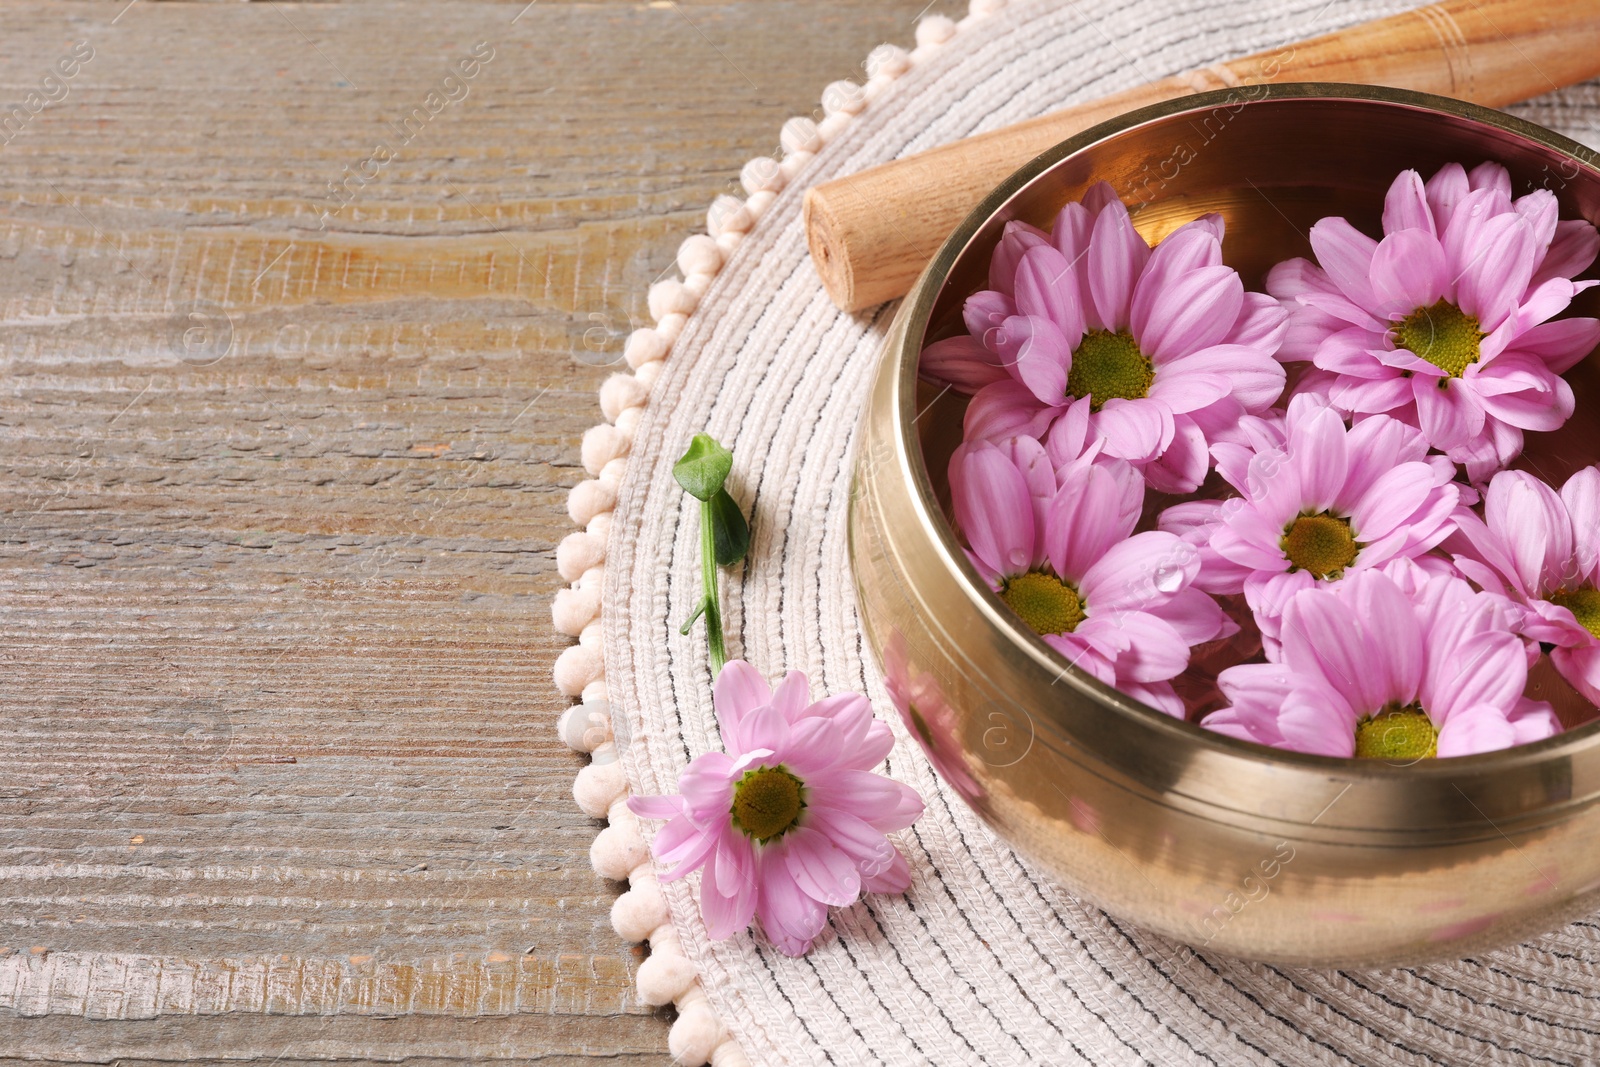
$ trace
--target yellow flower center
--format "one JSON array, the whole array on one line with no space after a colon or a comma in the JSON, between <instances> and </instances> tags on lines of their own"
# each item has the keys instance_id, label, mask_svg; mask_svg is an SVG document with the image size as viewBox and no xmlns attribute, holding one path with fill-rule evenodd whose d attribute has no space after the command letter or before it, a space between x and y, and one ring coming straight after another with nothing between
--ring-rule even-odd
<instances>
[{"instance_id":1,"label":"yellow flower center","mask_svg":"<svg viewBox=\"0 0 1600 1067\"><path fill-rule=\"evenodd\" d=\"M1031 571L1006 580L1000 596L1035 632L1044 635L1072 632L1086 617L1081 598L1077 591L1053 574L1040 571Z\"/></svg>"},{"instance_id":2,"label":"yellow flower center","mask_svg":"<svg viewBox=\"0 0 1600 1067\"><path fill-rule=\"evenodd\" d=\"M1302 515L1287 526L1280 545L1286 557L1295 569L1305 570L1318 579L1340 578L1345 567L1353 562L1359 551L1348 520L1324 512L1313 515Z\"/></svg>"},{"instance_id":3,"label":"yellow flower center","mask_svg":"<svg viewBox=\"0 0 1600 1067\"><path fill-rule=\"evenodd\" d=\"M1391 703L1374 715L1362 717L1356 725L1356 757L1396 760L1413 760L1437 757L1438 730L1423 710L1415 704L1402 707Z\"/></svg>"},{"instance_id":4,"label":"yellow flower center","mask_svg":"<svg viewBox=\"0 0 1600 1067\"><path fill-rule=\"evenodd\" d=\"M1073 354L1068 376L1068 392L1075 397L1090 396L1092 410L1098 412L1106 400L1114 398L1137 399L1146 397L1153 380L1153 366L1151 360L1142 353L1133 337L1125 331L1092 330L1087 332Z\"/></svg>"},{"instance_id":5,"label":"yellow flower center","mask_svg":"<svg viewBox=\"0 0 1600 1067\"><path fill-rule=\"evenodd\" d=\"M1419 308L1393 328L1393 338L1396 346L1407 350L1443 370L1452 377L1460 377L1467 367L1479 359L1481 342L1486 335L1480 331L1478 320L1443 299L1430 307Z\"/></svg>"},{"instance_id":6,"label":"yellow flower center","mask_svg":"<svg viewBox=\"0 0 1600 1067\"><path fill-rule=\"evenodd\" d=\"M774 767L761 767L747 771L735 787L731 810L733 825L747 836L762 843L780 836L794 826L805 806L804 789L801 781L781 765Z\"/></svg>"},{"instance_id":7,"label":"yellow flower center","mask_svg":"<svg viewBox=\"0 0 1600 1067\"><path fill-rule=\"evenodd\" d=\"M1570 610L1579 624L1596 637L1600 639L1600 589L1585 587L1573 591L1559 590L1548 597L1549 602Z\"/></svg>"}]
</instances>

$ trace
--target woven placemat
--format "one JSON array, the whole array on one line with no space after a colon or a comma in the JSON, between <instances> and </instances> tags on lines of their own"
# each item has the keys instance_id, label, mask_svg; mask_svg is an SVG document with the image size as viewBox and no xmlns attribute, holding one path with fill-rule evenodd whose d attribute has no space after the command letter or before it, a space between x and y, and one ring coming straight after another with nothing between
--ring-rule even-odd
<instances>
[{"instance_id":1,"label":"woven placemat","mask_svg":"<svg viewBox=\"0 0 1600 1067\"><path fill-rule=\"evenodd\" d=\"M1013 854L941 783L893 713L858 626L847 561L846 522L853 438L892 306L849 316L832 307L808 259L798 211L805 185L1189 68L1279 45L1414 6L1382 0L1275 0L1246 6L1170 0L1109 4L987 1L959 25L928 22L917 51L877 50L866 89L833 86L821 130L802 121L785 128L786 162L746 168L749 203L719 202L710 213L713 237L684 245L685 277L650 294L660 324L629 347L636 370L601 393L610 424L585 441L585 463L597 477L574 493L574 518L589 525L565 550L564 573L581 579L557 609L558 623L585 636L557 672L564 689L588 699L562 726L576 746L597 751L575 789L581 804L614 820L595 845L596 868L634 883L613 915L624 936L652 939L654 954L640 969L640 993L651 1002L678 1001L672 1049L687 1062L754 1063L1395 1064L1594 1063L1600 1055L1600 925L1580 921L1517 948L1454 963L1369 973L1296 970L1223 959L1148 935L1070 898ZM710 942L696 909L697 878L659 886L643 852L642 827L622 807L623 792L674 793L680 768L717 744L703 637L677 634L699 596L697 522L669 468L697 431L710 432L735 451L734 493L754 516L755 538L746 572L723 587L732 647L769 676L799 668L823 691L865 690L898 736L886 770L928 798L926 816L898 838L914 872L911 892L838 909L808 958L787 959L754 933ZM1591 83L1513 109L1520 115L1600 147L1600 88ZM599 720L608 700L617 737Z\"/></svg>"}]
</instances>

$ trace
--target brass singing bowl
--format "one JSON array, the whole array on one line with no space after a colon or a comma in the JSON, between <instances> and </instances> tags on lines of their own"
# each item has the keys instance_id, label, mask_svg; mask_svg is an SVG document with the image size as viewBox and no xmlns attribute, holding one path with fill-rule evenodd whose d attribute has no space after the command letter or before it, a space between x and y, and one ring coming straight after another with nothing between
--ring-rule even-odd
<instances>
[{"instance_id":1,"label":"brass singing bowl","mask_svg":"<svg viewBox=\"0 0 1600 1067\"><path fill-rule=\"evenodd\" d=\"M852 566L865 629L905 717L937 768L1000 835L1069 891L1134 924L1210 951L1296 965L1370 967L1465 955L1544 931L1600 905L1600 724L1580 725L1547 741L1494 753L1401 765L1285 752L1225 737L1159 713L1078 671L1026 627L978 578L946 518L948 456L959 440L964 399L918 382L918 357L925 344L960 331L960 304L985 284L989 257L1006 220L1021 219L1043 227L1098 179L1109 181L1132 209L1135 226L1152 243L1197 215L1216 210L1227 219L1223 256L1255 290L1278 259L1311 253L1306 231L1321 216L1342 215L1367 232L1379 234L1384 192L1401 169L1496 160L1510 169L1517 195L1543 185L1558 194L1563 216L1600 220L1600 170L1595 153L1549 130L1483 107L1419 93L1361 86L1291 84L1207 93L1132 112L1054 147L1006 180L949 238L897 312L863 419L850 518ZM1562 432L1529 436L1528 462L1553 481L1596 459L1600 359L1593 355L1570 374L1579 412Z\"/></svg>"}]
</instances>

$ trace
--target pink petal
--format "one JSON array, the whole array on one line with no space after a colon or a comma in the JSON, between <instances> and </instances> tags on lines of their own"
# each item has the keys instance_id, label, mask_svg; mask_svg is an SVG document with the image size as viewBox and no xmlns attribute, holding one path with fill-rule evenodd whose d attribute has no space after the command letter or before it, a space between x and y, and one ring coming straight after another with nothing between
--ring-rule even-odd
<instances>
[{"instance_id":1,"label":"pink petal","mask_svg":"<svg viewBox=\"0 0 1600 1067\"><path fill-rule=\"evenodd\" d=\"M961 335L935 342L922 350L918 371L923 377L953 386L958 392L971 393L996 381L1009 380L1008 372L1000 365L997 356L973 337Z\"/></svg>"},{"instance_id":2,"label":"pink petal","mask_svg":"<svg viewBox=\"0 0 1600 1067\"><path fill-rule=\"evenodd\" d=\"M813 716L802 718L792 725L788 746L782 751L773 754L791 771L803 780L815 772L835 766L845 757L844 739L837 724L830 720Z\"/></svg>"},{"instance_id":3,"label":"pink petal","mask_svg":"<svg viewBox=\"0 0 1600 1067\"><path fill-rule=\"evenodd\" d=\"M1515 340L1515 350L1538 356L1553 374L1563 374L1590 355L1600 343L1600 318L1574 317L1534 326Z\"/></svg>"},{"instance_id":4,"label":"pink petal","mask_svg":"<svg viewBox=\"0 0 1600 1067\"><path fill-rule=\"evenodd\" d=\"M1027 386L1008 378L983 387L972 398L964 417L964 438L970 442L1001 440L1020 435L1043 437L1060 408L1041 403Z\"/></svg>"},{"instance_id":5,"label":"pink petal","mask_svg":"<svg viewBox=\"0 0 1600 1067\"><path fill-rule=\"evenodd\" d=\"M1267 409L1282 396L1286 377L1283 366L1269 355L1263 355L1251 345L1218 344L1192 353L1162 367L1157 371L1149 396L1162 398L1175 413L1188 413L1213 402L1198 403L1196 397L1180 401L1175 396L1173 373L1205 375L1207 381L1214 377L1223 378L1228 385L1225 395L1231 395L1248 412L1258 412Z\"/></svg>"},{"instance_id":6,"label":"pink petal","mask_svg":"<svg viewBox=\"0 0 1600 1067\"><path fill-rule=\"evenodd\" d=\"M1204 371L1190 366L1188 358L1182 358L1159 368L1148 394L1148 398L1160 401L1175 415L1185 414L1208 406L1230 395L1234 383L1225 373ZM1272 364L1281 376L1281 366Z\"/></svg>"},{"instance_id":7,"label":"pink petal","mask_svg":"<svg viewBox=\"0 0 1600 1067\"><path fill-rule=\"evenodd\" d=\"M951 464L960 463L962 494L953 501L957 522L973 551L993 569L1002 574L1015 574L1028 570L1035 556L1035 535L1033 509L1024 477L1000 450L991 446L979 446L958 451Z\"/></svg>"},{"instance_id":8,"label":"pink petal","mask_svg":"<svg viewBox=\"0 0 1600 1067\"><path fill-rule=\"evenodd\" d=\"M791 670L786 675L773 694L771 706L781 714L788 723L794 723L806 708L809 702L809 682L804 672Z\"/></svg>"},{"instance_id":9,"label":"pink petal","mask_svg":"<svg viewBox=\"0 0 1600 1067\"><path fill-rule=\"evenodd\" d=\"M1372 542L1388 536L1404 523L1412 520L1429 501L1437 481L1435 473L1427 463L1413 462L1392 467L1381 475L1359 502L1351 515L1352 529L1362 542Z\"/></svg>"},{"instance_id":10,"label":"pink petal","mask_svg":"<svg viewBox=\"0 0 1600 1067\"><path fill-rule=\"evenodd\" d=\"M1556 648L1551 653L1551 661L1563 678L1592 703L1600 704L1600 647L1592 643L1587 646L1575 648Z\"/></svg>"},{"instance_id":11,"label":"pink petal","mask_svg":"<svg viewBox=\"0 0 1600 1067\"><path fill-rule=\"evenodd\" d=\"M1174 415L1174 437L1157 458L1141 468L1148 485L1157 492L1173 494L1187 494L1195 491L1206 476L1210 462L1205 433L1189 415Z\"/></svg>"},{"instance_id":12,"label":"pink petal","mask_svg":"<svg viewBox=\"0 0 1600 1067\"><path fill-rule=\"evenodd\" d=\"M1417 309L1433 306L1446 292L1450 281L1443 247L1430 231L1421 229L1405 229L1390 234L1380 242L1372 259L1371 284L1376 301L1373 306L1380 317L1410 313Z\"/></svg>"},{"instance_id":13,"label":"pink petal","mask_svg":"<svg viewBox=\"0 0 1600 1067\"><path fill-rule=\"evenodd\" d=\"M1436 234L1434 222L1420 174L1415 169L1403 171L1394 181L1386 194L1382 221L1384 232L1389 235L1405 229L1420 229L1431 235Z\"/></svg>"},{"instance_id":14,"label":"pink petal","mask_svg":"<svg viewBox=\"0 0 1600 1067\"><path fill-rule=\"evenodd\" d=\"M1566 507L1560 496L1540 479L1521 471L1506 471L1494 476L1485 495L1484 516L1488 528L1498 539L1523 589L1534 595L1561 584L1574 553L1574 532ZM1590 538L1592 531L1583 531Z\"/></svg>"},{"instance_id":15,"label":"pink petal","mask_svg":"<svg viewBox=\"0 0 1600 1067\"><path fill-rule=\"evenodd\" d=\"M989 330L1002 325L1006 319L1018 314L1015 301L1007 294L992 290L982 290L967 298L963 306L963 320L968 332L972 337L981 341L987 337Z\"/></svg>"},{"instance_id":16,"label":"pink petal","mask_svg":"<svg viewBox=\"0 0 1600 1067\"><path fill-rule=\"evenodd\" d=\"M1049 236L1039 229L1019 220L1013 220L1005 224L1002 235L990 260L988 289L1010 296L1013 292L1016 270L1024 253L1030 248L1049 243Z\"/></svg>"},{"instance_id":17,"label":"pink petal","mask_svg":"<svg viewBox=\"0 0 1600 1067\"><path fill-rule=\"evenodd\" d=\"M1222 342L1237 320L1243 307L1243 285L1231 267L1215 266L1190 271L1156 292L1147 322L1133 331L1142 351L1160 368L1163 363Z\"/></svg>"},{"instance_id":18,"label":"pink petal","mask_svg":"<svg viewBox=\"0 0 1600 1067\"><path fill-rule=\"evenodd\" d=\"M1132 225L1125 207L1120 200L1106 205L1095 221L1087 259L1091 297L1098 318L1107 329L1120 330L1128 327L1130 306L1135 285L1150 255L1150 248Z\"/></svg>"},{"instance_id":19,"label":"pink petal","mask_svg":"<svg viewBox=\"0 0 1600 1067\"><path fill-rule=\"evenodd\" d=\"M863 890L870 893L881 894L897 894L906 892L910 887L910 874L907 862L902 854L895 849L890 864L881 872L863 877Z\"/></svg>"},{"instance_id":20,"label":"pink petal","mask_svg":"<svg viewBox=\"0 0 1600 1067\"><path fill-rule=\"evenodd\" d=\"M814 776L807 784L810 788L808 804L849 812L883 832L889 832L909 825L922 813L923 805L916 791L901 783L871 772L855 770L837 770Z\"/></svg>"},{"instance_id":21,"label":"pink petal","mask_svg":"<svg viewBox=\"0 0 1600 1067\"><path fill-rule=\"evenodd\" d=\"M1079 300L1079 288L1075 273L1066 257L1052 245L1039 245L1028 250L1023 256L1016 273L1015 300L1022 315L1045 318L1056 326L1069 348L1076 345L1084 333L1084 319Z\"/></svg>"},{"instance_id":22,"label":"pink petal","mask_svg":"<svg viewBox=\"0 0 1600 1067\"><path fill-rule=\"evenodd\" d=\"M1418 376L1410 380L1421 430L1435 448L1448 450L1464 443L1484 429L1485 412L1472 390L1459 379L1429 379ZM1442 389L1436 382L1448 382Z\"/></svg>"},{"instance_id":23,"label":"pink petal","mask_svg":"<svg viewBox=\"0 0 1600 1067\"><path fill-rule=\"evenodd\" d=\"M1080 591L1092 612L1141 610L1164 603L1191 584L1199 573L1200 557L1195 548L1174 535L1158 531L1146 531L1120 541L1103 552L1083 574Z\"/></svg>"},{"instance_id":24,"label":"pink petal","mask_svg":"<svg viewBox=\"0 0 1600 1067\"><path fill-rule=\"evenodd\" d=\"M1220 240L1209 229L1193 227L1191 222L1168 236L1156 247L1135 286L1130 311L1130 328L1135 337L1143 337L1148 329L1152 313L1162 292L1180 281L1186 275L1202 268L1221 266Z\"/></svg>"},{"instance_id":25,"label":"pink petal","mask_svg":"<svg viewBox=\"0 0 1600 1067\"><path fill-rule=\"evenodd\" d=\"M718 824L707 828L697 827L688 817L680 816L667 823L656 835L652 843L652 852L659 863L676 865L669 871L658 875L661 881L672 881L683 877L702 866L713 853L723 824Z\"/></svg>"},{"instance_id":26,"label":"pink petal","mask_svg":"<svg viewBox=\"0 0 1600 1067\"><path fill-rule=\"evenodd\" d=\"M1297 595L1283 608L1281 636L1284 662L1299 673L1318 672L1358 715L1374 712L1399 695L1388 692L1391 672L1378 666L1386 652L1368 635L1372 620L1361 620L1350 604L1330 590L1318 588ZM1374 603L1380 610L1412 612L1403 599L1375 599ZM1380 624L1385 631L1398 631L1405 625L1406 617L1386 620ZM1387 582L1382 576L1362 574L1346 580L1351 581L1372 577Z\"/></svg>"},{"instance_id":27,"label":"pink petal","mask_svg":"<svg viewBox=\"0 0 1600 1067\"><path fill-rule=\"evenodd\" d=\"M1462 310L1476 317L1483 331L1490 332L1498 328L1517 308L1519 299L1531 281L1538 251L1532 230L1526 221L1513 213L1489 219L1479 237L1480 244L1472 250L1472 258L1463 268L1457 282L1458 303Z\"/></svg>"},{"instance_id":28,"label":"pink petal","mask_svg":"<svg viewBox=\"0 0 1600 1067\"><path fill-rule=\"evenodd\" d=\"M1437 745L1437 757L1442 758L1464 756L1506 748L1516 743L1515 732L1501 710L1489 704L1478 704L1462 709L1440 728Z\"/></svg>"},{"instance_id":29,"label":"pink petal","mask_svg":"<svg viewBox=\"0 0 1600 1067\"><path fill-rule=\"evenodd\" d=\"M1591 580L1600 565L1600 467L1590 466L1577 471L1565 484L1559 494L1568 512L1574 533L1573 552L1577 563L1578 577Z\"/></svg>"},{"instance_id":30,"label":"pink petal","mask_svg":"<svg viewBox=\"0 0 1600 1067\"><path fill-rule=\"evenodd\" d=\"M1375 303L1370 277L1372 262L1378 243L1361 233L1342 218L1328 216L1312 226L1309 236L1318 262L1343 295L1359 308L1372 308Z\"/></svg>"},{"instance_id":31,"label":"pink petal","mask_svg":"<svg viewBox=\"0 0 1600 1067\"><path fill-rule=\"evenodd\" d=\"M628 807L633 813L641 818L664 820L670 819L684 813L685 803L680 796L643 796L635 794L628 798Z\"/></svg>"},{"instance_id":32,"label":"pink petal","mask_svg":"<svg viewBox=\"0 0 1600 1067\"><path fill-rule=\"evenodd\" d=\"M1326 511L1339 497L1348 475L1351 459L1346 446L1344 421L1334 410L1325 407L1291 427L1289 439L1289 458L1299 476L1299 495L1304 509L1314 512Z\"/></svg>"},{"instance_id":33,"label":"pink petal","mask_svg":"<svg viewBox=\"0 0 1600 1067\"><path fill-rule=\"evenodd\" d=\"M1096 641L1103 631L1114 630L1127 645L1127 650L1118 656L1115 665L1117 679L1145 683L1165 681L1175 677L1187 668L1189 660L1189 646L1170 624L1150 614L1136 610L1105 615L1095 615L1081 623L1075 632L1086 641Z\"/></svg>"},{"instance_id":34,"label":"pink petal","mask_svg":"<svg viewBox=\"0 0 1600 1067\"><path fill-rule=\"evenodd\" d=\"M1176 593L1164 604L1150 608L1150 613L1173 627L1185 643L1191 646L1202 644L1237 631L1239 627L1230 621L1213 598L1199 589L1191 587Z\"/></svg>"},{"instance_id":35,"label":"pink petal","mask_svg":"<svg viewBox=\"0 0 1600 1067\"><path fill-rule=\"evenodd\" d=\"M781 848L768 850L760 856L758 873L759 891L757 914L768 937L779 950L790 956L804 955L826 924L826 907L802 891L789 871Z\"/></svg>"},{"instance_id":36,"label":"pink petal","mask_svg":"<svg viewBox=\"0 0 1600 1067\"><path fill-rule=\"evenodd\" d=\"M804 826L795 826L784 835L785 866L801 892L827 905L844 906L853 903L860 894L860 876L855 864L824 835Z\"/></svg>"},{"instance_id":37,"label":"pink petal","mask_svg":"<svg viewBox=\"0 0 1600 1067\"><path fill-rule=\"evenodd\" d=\"M735 750L728 742L730 734L746 714L771 702L771 690L759 672L744 660L730 660L724 666L713 684L713 704L721 730L724 744L731 752Z\"/></svg>"},{"instance_id":38,"label":"pink petal","mask_svg":"<svg viewBox=\"0 0 1600 1067\"><path fill-rule=\"evenodd\" d=\"M1521 697L1526 683L1527 659L1522 641L1508 631L1473 634L1456 645L1449 655L1436 657L1442 669L1430 673L1421 690L1423 707L1436 724L1446 727L1455 715L1476 706L1488 705L1499 710L1509 708Z\"/></svg>"},{"instance_id":39,"label":"pink petal","mask_svg":"<svg viewBox=\"0 0 1600 1067\"><path fill-rule=\"evenodd\" d=\"M990 333L990 342L996 351L1001 365L1032 392L1041 404L1060 404L1066 394L1067 376L1071 361L1071 348L1057 327L1045 318L1015 315Z\"/></svg>"},{"instance_id":40,"label":"pink petal","mask_svg":"<svg viewBox=\"0 0 1600 1067\"><path fill-rule=\"evenodd\" d=\"M1458 163L1449 163L1428 179L1425 185L1426 196L1437 232L1443 235L1460 201L1472 190L1464 168Z\"/></svg>"},{"instance_id":41,"label":"pink petal","mask_svg":"<svg viewBox=\"0 0 1600 1067\"><path fill-rule=\"evenodd\" d=\"M1169 682L1142 683L1129 680L1121 680L1118 686L1125 694L1158 711L1181 720L1186 718L1187 712L1183 699L1178 695Z\"/></svg>"},{"instance_id":42,"label":"pink petal","mask_svg":"<svg viewBox=\"0 0 1600 1067\"><path fill-rule=\"evenodd\" d=\"M1600 234L1592 224L1582 218L1557 222L1554 236L1531 282L1534 287L1553 278L1573 278L1584 272L1594 261L1600 250Z\"/></svg>"},{"instance_id":43,"label":"pink petal","mask_svg":"<svg viewBox=\"0 0 1600 1067\"><path fill-rule=\"evenodd\" d=\"M1336 694L1313 686L1293 689L1286 697L1277 721L1286 748L1307 753L1346 758L1354 756L1354 732L1356 717Z\"/></svg>"},{"instance_id":44,"label":"pink petal","mask_svg":"<svg viewBox=\"0 0 1600 1067\"><path fill-rule=\"evenodd\" d=\"M1079 581L1093 564L1131 533L1137 521L1143 497L1142 486L1126 467L1114 468L1097 464L1079 470L1066 478L1051 504L1043 539L1046 557L1058 575L1069 581Z\"/></svg>"},{"instance_id":45,"label":"pink petal","mask_svg":"<svg viewBox=\"0 0 1600 1067\"><path fill-rule=\"evenodd\" d=\"M733 784L730 777L735 766L735 759L726 752L709 751L699 756L680 772L678 786L681 795L694 814L725 811L730 804ZM748 720L747 715L725 741L735 742L731 747L733 751L743 751L737 742L742 739L743 724Z\"/></svg>"},{"instance_id":46,"label":"pink petal","mask_svg":"<svg viewBox=\"0 0 1600 1067\"><path fill-rule=\"evenodd\" d=\"M1562 426L1575 410L1575 398L1570 385L1563 379L1553 374L1535 357L1508 352L1471 377L1479 402L1487 414L1524 430L1549 431Z\"/></svg>"},{"instance_id":47,"label":"pink petal","mask_svg":"<svg viewBox=\"0 0 1600 1067\"><path fill-rule=\"evenodd\" d=\"M1151 399L1133 400L1114 398L1105 402L1100 411L1090 417L1096 432L1105 439L1105 452L1111 456L1137 463L1152 459L1171 442L1174 432L1172 411L1164 404Z\"/></svg>"},{"instance_id":48,"label":"pink petal","mask_svg":"<svg viewBox=\"0 0 1600 1067\"><path fill-rule=\"evenodd\" d=\"M853 814L831 807L808 807L801 822L823 835L838 849L850 858L864 877L869 877L886 869L892 864L896 850L884 834Z\"/></svg>"}]
</instances>

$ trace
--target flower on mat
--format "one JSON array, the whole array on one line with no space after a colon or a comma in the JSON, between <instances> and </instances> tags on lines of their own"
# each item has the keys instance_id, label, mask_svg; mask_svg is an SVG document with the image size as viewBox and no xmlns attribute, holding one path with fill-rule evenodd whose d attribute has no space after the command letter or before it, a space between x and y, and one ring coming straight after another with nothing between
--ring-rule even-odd
<instances>
[{"instance_id":1,"label":"flower on mat","mask_svg":"<svg viewBox=\"0 0 1600 1067\"><path fill-rule=\"evenodd\" d=\"M657 859L676 866L660 878L670 881L701 870L700 909L711 938L728 938L759 918L770 941L787 955L805 954L826 923L826 908L852 904L863 891L901 893L909 887L909 869L903 856L885 834L910 826L924 806L914 789L869 770L886 757L894 742L888 725L875 720L866 697L849 692L810 702L806 675L792 670L774 692L748 662L729 660L715 680L713 698L725 752L710 751L693 760L679 775L679 796L630 797L629 808L642 817L668 820L651 846Z\"/></svg>"},{"instance_id":2,"label":"flower on mat","mask_svg":"<svg viewBox=\"0 0 1600 1067\"><path fill-rule=\"evenodd\" d=\"M1190 648L1236 631L1210 596L1192 586L1201 564L1197 551L1173 534L1155 531L1133 534L1142 510L1145 483L1129 464L1087 453L1058 472L1040 442L1019 436L1001 444L978 442L961 445L951 459L950 482L956 520L970 546L968 556L985 581L1031 629L1075 664L1099 680L1176 717L1183 717L1184 705L1168 682L1188 667Z\"/></svg>"},{"instance_id":3,"label":"flower on mat","mask_svg":"<svg viewBox=\"0 0 1600 1067\"><path fill-rule=\"evenodd\" d=\"M1338 583L1298 593L1284 609L1280 662L1232 666L1219 674L1218 685L1231 705L1206 717L1202 725L1218 732L1276 747L1324 755L1375 757L1402 761L1473 754L1543 739L1561 731L1551 705L1525 698L1528 663L1522 640L1510 629L1515 617L1504 597L1477 592L1458 576L1428 576L1413 568L1419 580L1411 593L1384 572L1367 570Z\"/></svg>"},{"instance_id":4,"label":"flower on mat","mask_svg":"<svg viewBox=\"0 0 1600 1067\"><path fill-rule=\"evenodd\" d=\"M1505 471L1494 476L1485 495L1483 519L1465 509L1456 519L1461 534L1444 545L1457 550L1456 563L1461 572L1488 590L1506 594L1525 607L1521 631L1528 640L1553 646L1550 655L1558 671L1591 702L1600 703L1600 556L1600 468L1587 467L1574 474L1558 493L1536 477L1520 471Z\"/></svg>"},{"instance_id":5,"label":"flower on mat","mask_svg":"<svg viewBox=\"0 0 1600 1067\"><path fill-rule=\"evenodd\" d=\"M1386 195L1381 242L1366 236L1341 217L1323 218L1309 233L1318 262L1292 258L1271 270L1266 288L1293 310L1280 359L1310 361L1334 378L1313 381L1345 414L1388 413L1418 426L1430 444L1465 466L1478 483L1519 455L1525 432L1557 429L1574 411L1573 391L1559 376L1591 352L1600 340L1600 320L1582 317L1552 321L1589 282L1573 283L1600 251L1600 235L1586 220L1559 221L1555 195L1540 188L1514 201L1506 168L1488 162L1469 173L1458 164L1449 164L1424 183L1417 171L1402 172Z\"/></svg>"},{"instance_id":6,"label":"flower on mat","mask_svg":"<svg viewBox=\"0 0 1600 1067\"><path fill-rule=\"evenodd\" d=\"M1244 594L1270 653L1275 652L1283 607L1299 592L1399 558L1416 558L1430 551L1455 530L1451 518L1460 497L1452 465L1442 457L1427 458L1428 446L1416 429L1387 416L1370 416L1348 429L1340 415L1317 396L1304 394L1292 398L1281 428L1264 422L1254 432L1262 450L1245 459L1224 450L1218 469L1242 494L1225 501L1193 501L1176 505L1162 513L1162 528L1181 535L1199 549L1203 561L1197 584L1212 594ZM1282 447L1273 446L1280 431Z\"/></svg>"},{"instance_id":7,"label":"flower on mat","mask_svg":"<svg viewBox=\"0 0 1600 1067\"><path fill-rule=\"evenodd\" d=\"M923 375L975 394L966 413L965 439L1000 440L1019 434L1043 438L1052 422L1074 406L1084 405L1094 438L1103 441L1106 454L1139 466L1152 487L1164 492L1190 492L1208 471L1208 438L1246 413L1262 412L1280 397L1286 376L1275 355L1286 324L1287 313L1266 294L1246 293L1238 274L1221 260L1222 219L1211 214L1180 227L1152 249L1134 228L1125 206L1103 181L1062 210L1050 235L1017 221L1009 224L991 260L990 289L971 296L963 309L968 335L934 343L922 354Z\"/></svg>"}]
</instances>

